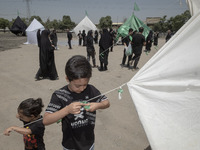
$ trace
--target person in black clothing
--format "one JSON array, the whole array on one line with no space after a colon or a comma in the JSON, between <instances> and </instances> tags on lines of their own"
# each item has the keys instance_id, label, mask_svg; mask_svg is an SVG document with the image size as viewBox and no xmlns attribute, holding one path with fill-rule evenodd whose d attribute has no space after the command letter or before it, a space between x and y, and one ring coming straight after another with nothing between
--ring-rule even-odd
<instances>
[{"instance_id":1,"label":"person in black clothing","mask_svg":"<svg viewBox=\"0 0 200 150\"><path fill-rule=\"evenodd\" d=\"M37 74L36 74L35 78L38 80L41 78L43 78L41 74L41 68L40 70L42 61L41 56L42 58L41 54L42 56L41 49L41 32L40 34L41 30L39 29L38 28L37 35L37 42L39 49L39 65L40 67Z\"/></svg>"},{"instance_id":2,"label":"person in black clothing","mask_svg":"<svg viewBox=\"0 0 200 150\"><path fill-rule=\"evenodd\" d=\"M38 99L29 98L21 102L19 106L18 107L18 112L16 116L18 119L24 123L24 127L12 126L8 128L4 131L4 134L8 136L10 135L10 132L14 131L18 133L23 134L25 149L26 150L45 150L45 146L43 138L45 129L43 122L42 123L43 118L40 114L42 111L42 109L44 106L42 102L42 99L38 98Z\"/></svg>"},{"instance_id":3,"label":"person in black clothing","mask_svg":"<svg viewBox=\"0 0 200 150\"><path fill-rule=\"evenodd\" d=\"M36 75L36 80L40 80L42 79L49 78L51 80L57 80L58 78L58 76L55 64L54 55L54 45L52 45L49 39L50 32L47 30L43 30L41 36L41 43L40 41L41 46L40 61L40 67Z\"/></svg>"},{"instance_id":4,"label":"person in black clothing","mask_svg":"<svg viewBox=\"0 0 200 150\"><path fill-rule=\"evenodd\" d=\"M121 66L124 67L129 67L129 63L132 57L132 55L129 55L128 57L128 61L126 66L125 64L127 57L125 51L126 53L126 49L128 46L130 42L131 45L132 37L133 33L134 33L132 28L130 28L129 31L128 36L126 36L126 37L122 39L122 43L123 43L125 47L124 50L122 62Z\"/></svg>"},{"instance_id":5,"label":"person in black clothing","mask_svg":"<svg viewBox=\"0 0 200 150\"><path fill-rule=\"evenodd\" d=\"M95 30L94 37L95 44L98 44L98 32L99 31Z\"/></svg>"},{"instance_id":6,"label":"person in black clothing","mask_svg":"<svg viewBox=\"0 0 200 150\"><path fill-rule=\"evenodd\" d=\"M87 57L87 59L90 63L90 57L92 57L93 67L97 67L96 66L95 54L96 54L93 42L93 33L91 29L90 32L89 30L86 38L87 42L86 41L87 45L86 43Z\"/></svg>"},{"instance_id":7,"label":"person in black clothing","mask_svg":"<svg viewBox=\"0 0 200 150\"><path fill-rule=\"evenodd\" d=\"M57 51L57 44L58 40L56 30L54 29L50 35L50 37L52 45L54 45L54 46Z\"/></svg>"},{"instance_id":8,"label":"person in black clothing","mask_svg":"<svg viewBox=\"0 0 200 150\"><path fill-rule=\"evenodd\" d=\"M72 34L69 30L68 28L67 30L67 35L68 41L69 49L72 49L71 42L72 38Z\"/></svg>"},{"instance_id":9,"label":"person in black clothing","mask_svg":"<svg viewBox=\"0 0 200 150\"><path fill-rule=\"evenodd\" d=\"M134 60L134 63L133 68L135 69L139 69L137 66L138 63L141 55L142 53L143 44L144 45L146 45L145 38L142 34L144 29L145 28L141 27L139 29L139 32L133 35L132 44L133 53L134 55L132 59L131 64L132 64Z\"/></svg>"},{"instance_id":10,"label":"person in black clothing","mask_svg":"<svg viewBox=\"0 0 200 150\"><path fill-rule=\"evenodd\" d=\"M86 34L84 29L82 32L83 44L83 46L86 46Z\"/></svg>"},{"instance_id":11,"label":"person in black clothing","mask_svg":"<svg viewBox=\"0 0 200 150\"><path fill-rule=\"evenodd\" d=\"M113 52L113 48L114 42L116 36L114 35L116 35L112 28L110 30L110 35L112 39L112 44L110 50L112 52Z\"/></svg>"},{"instance_id":12,"label":"person in black clothing","mask_svg":"<svg viewBox=\"0 0 200 150\"><path fill-rule=\"evenodd\" d=\"M166 39L166 43L172 36L172 34L171 30L168 30L167 33L167 35L165 39Z\"/></svg>"},{"instance_id":13,"label":"person in black clothing","mask_svg":"<svg viewBox=\"0 0 200 150\"><path fill-rule=\"evenodd\" d=\"M159 32L154 32L154 37L153 35L154 39L154 46L157 46L158 44Z\"/></svg>"},{"instance_id":14,"label":"person in black clothing","mask_svg":"<svg viewBox=\"0 0 200 150\"><path fill-rule=\"evenodd\" d=\"M110 35L110 34L107 29L103 29L103 32L100 39L99 44L100 49L99 50L99 54L100 66L99 71L104 71L108 69L107 67L108 63L109 48L112 46L112 41L113 41L111 36Z\"/></svg>"},{"instance_id":15,"label":"person in black clothing","mask_svg":"<svg viewBox=\"0 0 200 150\"><path fill-rule=\"evenodd\" d=\"M153 32L154 31L150 30L148 35L146 39L146 49L144 51L149 53L151 50L151 48L153 40Z\"/></svg>"},{"instance_id":16,"label":"person in black clothing","mask_svg":"<svg viewBox=\"0 0 200 150\"><path fill-rule=\"evenodd\" d=\"M110 104L108 99L105 95L101 94L99 90L92 85L89 84L89 81L92 75L92 69L90 64L84 56L79 55L75 55L68 60L65 67L66 79L68 84L56 91L52 95L51 100L45 112L43 121L44 125L49 125L54 123L61 119L62 119L62 130L63 134L62 145L65 150L94 150L95 137L94 133L95 125L96 114L96 110L100 109L104 109L108 108Z\"/></svg>"},{"instance_id":17,"label":"person in black clothing","mask_svg":"<svg viewBox=\"0 0 200 150\"><path fill-rule=\"evenodd\" d=\"M82 44L82 36L81 31L79 31L78 35L77 35L79 39L79 46L83 45Z\"/></svg>"}]
</instances>

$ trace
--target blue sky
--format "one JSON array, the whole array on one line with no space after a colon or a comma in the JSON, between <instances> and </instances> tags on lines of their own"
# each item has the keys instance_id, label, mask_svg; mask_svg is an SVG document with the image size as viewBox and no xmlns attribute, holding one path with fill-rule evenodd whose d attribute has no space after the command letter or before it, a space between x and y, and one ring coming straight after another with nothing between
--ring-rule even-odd
<instances>
[{"instance_id":1,"label":"blue sky","mask_svg":"<svg viewBox=\"0 0 200 150\"><path fill-rule=\"evenodd\" d=\"M136 2L140 9L140 11L134 12L136 16L143 21L145 21L147 17L162 17L166 14L168 18L184 13L183 12L188 9L185 0L30 0L29 4L30 8L30 12L31 16L34 15L40 16L43 21L46 21L48 17L51 20L55 19L62 20L63 15L69 15L74 23L79 23L85 16L85 11L87 11L89 17L93 23L99 23L99 18L107 16L111 16L113 22L123 22L124 18L129 18L133 12L134 2ZM26 0L0 0L0 17L5 18L9 20L15 19L19 11L19 17L27 17L27 5Z\"/></svg>"}]
</instances>

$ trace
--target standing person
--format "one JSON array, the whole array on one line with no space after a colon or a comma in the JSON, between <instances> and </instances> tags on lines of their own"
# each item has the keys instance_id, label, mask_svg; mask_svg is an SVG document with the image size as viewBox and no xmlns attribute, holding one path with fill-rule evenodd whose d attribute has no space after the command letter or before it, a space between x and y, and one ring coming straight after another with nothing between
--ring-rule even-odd
<instances>
[{"instance_id":1,"label":"standing person","mask_svg":"<svg viewBox=\"0 0 200 150\"><path fill-rule=\"evenodd\" d=\"M54 47L51 43L49 38L50 32L47 30L43 30L41 36L41 57L40 68L37 73L36 76L36 78L37 80L46 79L44 78L49 78L50 80L54 80L58 79L58 76L55 64L54 55ZM37 77L41 77L39 78L37 78Z\"/></svg>"},{"instance_id":2,"label":"standing person","mask_svg":"<svg viewBox=\"0 0 200 150\"><path fill-rule=\"evenodd\" d=\"M54 44L55 50L59 49L57 48L57 44L58 40L57 35L55 28L50 35L50 38L51 40L53 46Z\"/></svg>"},{"instance_id":3,"label":"standing person","mask_svg":"<svg viewBox=\"0 0 200 150\"><path fill-rule=\"evenodd\" d=\"M142 34L144 30L143 26L142 28L141 26L139 29L139 32L133 35L132 43L132 47L134 56L132 59L131 65L132 64L134 60L134 63L133 68L135 69L139 69L137 66L138 63L141 55L142 54L142 50L143 46L144 46L146 45L145 38Z\"/></svg>"},{"instance_id":4,"label":"standing person","mask_svg":"<svg viewBox=\"0 0 200 150\"><path fill-rule=\"evenodd\" d=\"M122 39L122 43L123 43L125 47L124 50L122 62L121 66L124 67L125 67L126 57L127 59L126 50L127 46L128 48L129 42L131 44L133 32L133 30L131 27L129 30L128 36L126 36L126 37ZM132 57L132 55L129 55L128 57L128 61L126 67L129 67L129 63Z\"/></svg>"},{"instance_id":5,"label":"standing person","mask_svg":"<svg viewBox=\"0 0 200 150\"><path fill-rule=\"evenodd\" d=\"M43 138L45 129L43 122L43 118L40 114L42 111L42 109L44 106L42 102L42 99L38 98L38 99L29 98L21 102L19 106L18 107L18 112L16 116L18 119L24 123L24 127L12 126L6 129L4 132L5 135L9 136L12 131L14 131L20 134L23 134L25 149L26 150L45 150L45 146Z\"/></svg>"},{"instance_id":6,"label":"standing person","mask_svg":"<svg viewBox=\"0 0 200 150\"><path fill-rule=\"evenodd\" d=\"M82 44L82 36L81 31L79 31L78 35L77 35L79 39L79 46L83 45Z\"/></svg>"},{"instance_id":7,"label":"standing person","mask_svg":"<svg viewBox=\"0 0 200 150\"><path fill-rule=\"evenodd\" d=\"M150 30L148 35L146 39L146 49L144 51L149 53L151 50L151 48L153 40L153 32L154 31Z\"/></svg>"},{"instance_id":8,"label":"standing person","mask_svg":"<svg viewBox=\"0 0 200 150\"><path fill-rule=\"evenodd\" d=\"M112 39L112 43L111 46L110 51L113 52L114 38L115 40L115 33L111 27L110 30L110 35Z\"/></svg>"},{"instance_id":9,"label":"standing person","mask_svg":"<svg viewBox=\"0 0 200 150\"><path fill-rule=\"evenodd\" d=\"M41 64L42 66L41 62L42 64L42 59L41 46L41 32L40 34L41 30L39 29L38 29L37 34L37 41L39 49L39 69L37 73L36 74L35 79L38 80L42 79L43 77L41 71Z\"/></svg>"},{"instance_id":10,"label":"standing person","mask_svg":"<svg viewBox=\"0 0 200 150\"><path fill-rule=\"evenodd\" d=\"M98 44L98 32L99 31L95 30L94 37L95 44Z\"/></svg>"},{"instance_id":11,"label":"standing person","mask_svg":"<svg viewBox=\"0 0 200 150\"><path fill-rule=\"evenodd\" d=\"M165 39L166 39L166 43L172 36L172 34L171 30L168 30L167 33L167 35Z\"/></svg>"},{"instance_id":12,"label":"standing person","mask_svg":"<svg viewBox=\"0 0 200 150\"><path fill-rule=\"evenodd\" d=\"M67 30L67 35L68 41L69 49L72 49L71 42L72 38L72 34L69 30L68 28Z\"/></svg>"},{"instance_id":13,"label":"standing person","mask_svg":"<svg viewBox=\"0 0 200 150\"><path fill-rule=\"evenodd\" d=\"M83 44L83 46L86 46L86 34L84 29L82 32Z\"/></svg>"},{"instance_id":14,"label":"standing person","mask_svg":"<svg viewBox=\"0 0 200 150\"><path fill-rule=\"evenodd\" d=\"M58 76L56 67L55 62L55 57L54 52L55 48L53 44L51 42L50 45L48 52L48 76L50 80L57 80L60 78Z\"/></svg>"},{"instance_id":15,"label":"standing person","mask_svg":"<svg viewBox=\"0 0 200 150\"><path fill-rule=\"evenodd\" d=\"M158 44L159 32L154 32L154 37L153 35L154 39L154 46L157 46Z\"/></svg>"},{"instance_id":16,"label":"standing person","mask_svg":"<svg viewBox=\"0 0 200 150\"><path fill-rule=\"evenodd\" d=\"M94 150L94 142L95 137L94 133L96 114L96 110L108 108L110 104L109 103L108 99L105 95L101 95L98 89L97 89L92 85L88 84L90 79L92 75L92 69L90 64L84 56L76 55L68 60L65 67L66 79L69 84L60 89L55 91L52 96L51 100L45 112L44 117L43 124L48 125L54 123L61 119L62 119L62 127L63 137L62 142L63 150ZM87 100L89 103L85 104Z\"/></svg>"},{"instance_id":17,"label":"standing person","mask_svg":"<svg viewBox=\"0 0 200 150\"><path fill-rule=\"evenodd\" d=\"M112 39L110 35L110 34L107 29L103 29L103 32L100 39L99 44L100 49L99 50L99 54L100 66L99 71L104 71L108 69L107 67L108 63L109 48L112 44Z\"/></svg>"},{"instance_id":18,"label":"standing person","mask_svg":"<svg viewBox=\"0 0 200 150\"><path fill-rule=\"evenodd\" d=\"M87 45L86 43L87 57L87 59L90 63L90 57L92 57L93 67L97 67L96 66L95 54L96 54L93 42L93 33L91 29L90 32L89 30L86 38L87 42L86 41Z\"/></svg>"},{"instance_id":19,"label":"standing person","mask_svg":"<svg viewBox=\"0 0 200 150\"><path fill-rule=\"evenodd\" d=\"M39 41L38 45L40 45L39 62L40 67L37 73L36 74L35 79L38 80L44 79L48 77L48 51L46 47L48 44L48 48L50 44L51 45L50 41L48 39L48 32L47 30L43 30L40 36L40 32L38 31L37 33L38 43ZM46 33L47 35L44 34Z\"/></svg>"}]
</instances>

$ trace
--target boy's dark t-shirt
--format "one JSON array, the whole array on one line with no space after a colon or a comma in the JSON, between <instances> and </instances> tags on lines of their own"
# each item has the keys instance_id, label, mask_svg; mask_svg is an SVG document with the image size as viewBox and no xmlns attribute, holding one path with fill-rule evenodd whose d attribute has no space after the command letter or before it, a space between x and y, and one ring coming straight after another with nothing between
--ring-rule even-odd
<instances>
[{"instance_id":1,"label":"boy's dark t-shirt","mask_svg":"<svg viewBox=\"0 0 200 150\"><path fill-rule=\"evenodd\" d=\"M62 144L65 148L69 149L84 150L89 150L92 146L94 143L94 129L95 125L96 111L94 112L86 112L86 110L82 108L80 114L75 114L77 115L70 114L66 116L62 119L62 127L63 137ZM88 102L100 102L105 100L108 98L104 95L101 95L99 91L93 86L88 84L86 88L83 92L79 93L71 92L68 88L68 86L64 86L64 87L54 92L52 96L51 100L46 110L46 112L54 113L55 112L65 107L71 103L74 102L90 100L92 98L94 98L90 101ZM96 98L95 99L96 96L100 96Z\"/></svg>"},{"instance_id":2,"label":"boy's dark t-shirt","mask_svg":"<svg viewBox=\"0 0 200 150\"><path fill-rule=\"evenodd\" d=\"M32 132L32 134L28 135L23 135L24 138L25 150L45 150L45 145L43 139L44 132L45 128L42 122L42 115L40 119L40 120L35 122L31 124L27 123L24 123L24 127L30 129ZM27 124L29 125L26 125Z\"/></svg>"}]
</instances>

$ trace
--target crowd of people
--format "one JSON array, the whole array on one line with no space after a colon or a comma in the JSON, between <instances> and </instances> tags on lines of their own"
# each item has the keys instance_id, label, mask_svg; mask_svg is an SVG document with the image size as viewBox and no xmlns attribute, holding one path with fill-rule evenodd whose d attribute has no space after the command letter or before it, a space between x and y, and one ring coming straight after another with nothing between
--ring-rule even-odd
<instances>
[{"instance_id":1,"label":"crowd of people","mask_svg":"<svg viewBox=\"0 0 200 150\"><path fill-rule=\"evenodd\" d=\"M88 61L92 60L93 68L98 68L99 71L104 71L108 70L108 62L109 52L113 52L113 48L116 43L116 33L113 29L107 30L109 29L103 29L98 32L96 29L95 31L89 30L87 34L85 30L80 31L77 35L78 39L78 46L86 46L87 59ZM152 45L157 46L158 44L159 32L154 32L150 29L148 36L145 38L142 33L143 33L143 27L138 28L140 29L134 31L132 28L130 28L127 36L122 38L122 43L124 46L123 56L121 66L126 67L130 69L139 69L138 65L142 52L143 46L145 46L144 52L150 53ZM38 80L49 78L49 79L54 80L58 79L58 75L56 69L54 54L54 50L58 50L57 44L58 40L56 30L54 30L51 32L48 30L44 30L42 31L38 30L37 34L37 38L39 50L39 69L35 77L37 81ZM67 29L67 36L69 49L72 49L72 45L71 43L73 36L69 29ZM170 29L166 37L166 43L170 39L172 35ZM99 54L97 58L96 52L94 44L98 44L99 48ZM100 63L98 66L95 62L98 57ZM127 54L128 48L129 50L129 54Z\"/></svg>"}]
</instances>

